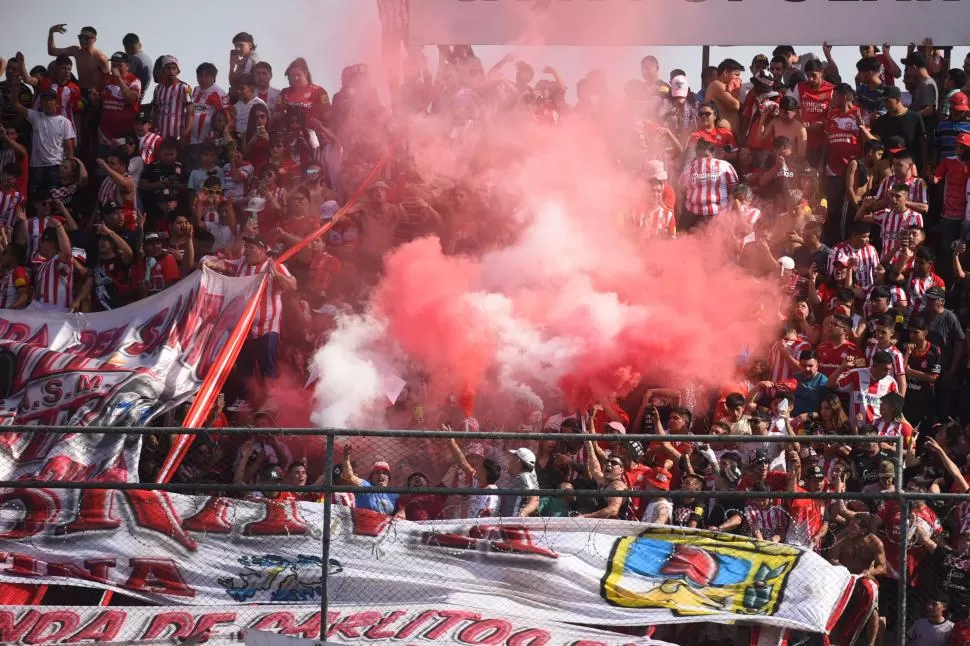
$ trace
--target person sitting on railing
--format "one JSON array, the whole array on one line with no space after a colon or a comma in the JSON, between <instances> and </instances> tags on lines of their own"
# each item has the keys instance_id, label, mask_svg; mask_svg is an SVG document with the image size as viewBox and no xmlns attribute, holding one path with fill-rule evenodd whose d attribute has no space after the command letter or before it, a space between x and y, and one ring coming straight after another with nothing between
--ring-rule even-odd
<instances>
[{"instance_id":1,"label":"person sitting on railing","mask_svg":"<svg viewBox=\"0 0 970 646\"><path fill-rule=\"evenodd\" d=\"M390 466L386 461L378 459L373 464L370 475L370 480L364 480L355 474L351 461L352 446L348 444L343 447L342 475L343 483L351 486L380 488L387 487L390 483ZM357 508L366 509L389 515L394 514L398 506L399 493L376 492L374 493L359 493L355 494Z\"/></svg>"}]
</instances>

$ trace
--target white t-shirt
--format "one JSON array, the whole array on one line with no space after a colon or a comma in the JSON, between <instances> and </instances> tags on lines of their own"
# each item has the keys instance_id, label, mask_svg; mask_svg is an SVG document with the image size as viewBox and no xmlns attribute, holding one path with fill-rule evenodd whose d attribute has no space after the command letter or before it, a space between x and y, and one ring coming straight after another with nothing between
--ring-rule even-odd
<instances>
[{"instance_id":1,"label":"white t-shirt","mask_svg":"<svg viewBox=\"0 0 970 646\"><path fill-rule=\"evenodd\" d=\"M33 129L30 167L44 167L58 165L64 160L64 140L76 139L76 133L70 121L62 115L48 116L41 112L34 110L28 110L27 119Z\"/></svg>"},{"instance_id":2,"label":"white t-shirt","mask_svg":"<svg viewBox=\"0 0 970 646\"><path fill-rule=\"evenodd\" d=\"M662 510L666 510L667 520L669 524L673 509L673 506L670 500L661 498L659 499L653 499L647 506L643 514L642 521L648 523L655 523L660 518Z\"/></svg>"},{"instance_id":3,"label":"white t-shirt","mask_svg":"<svg viewBox=\"0 0 970 646\"><path fill-rule=\"evenodd\" d=\"M497 516L500 500L499 495L490 494L485 495L474 495L470 496L467 514L467 518L478 518L482 516L484 511L486 516ZM497 485L491 484L484 487L487 489L497 489Z\"/></svg>"},{"instance_id":4,"label":"white t-shirt","mask_svg":"<svg viewBox=\"0 0 970 646\"><path fill-rule=\"evenodd\" d=\"M210 222L205 222L206 230L213 235L214 241L212 248L213 252L231 248L235 240L234 235L230 227L218 223Z\"/></svg>"},{"instance_id":5,"label":"white t-shirt","mask_svg":"<svg viewBox=\"0 0 970 646\"><path fill-rule=\"evenodd\" d=\"M249 115L251 108L255 105L260 104L266 107L266 103L261 99L254 95L253 99L245 104L241 99L235 104L234 108L236 119L236 132L243 134L247 132Z\"/></svg>"},{"instance_id":6,"label":"white t-shirt","mask_svg":"<svg viewBox=\"0 0 970 646\"><path fill-rule=\"evenodd\" d=\"M907 632L908 643L917 644L920 646L946 646L949 634L955 624L951 621L945 621L940 624L932 624L927 618L922 618L915 623Z\"/></svg>"}]
</instances>

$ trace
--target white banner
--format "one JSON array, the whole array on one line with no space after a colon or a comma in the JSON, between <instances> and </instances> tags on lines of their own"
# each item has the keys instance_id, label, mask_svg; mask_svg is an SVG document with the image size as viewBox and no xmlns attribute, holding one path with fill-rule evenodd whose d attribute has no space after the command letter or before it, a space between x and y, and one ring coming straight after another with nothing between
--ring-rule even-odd
<instances>
[{"instance_id":1,"label":"white banner","mask_svg":"<svg viewBox=\"0 0 970 646\"><path fill-rule=\"evenodd\" d=\"M116 310L93 314L64 314L0 309L0 425L139 426L184 402L195 393L222 351L235 323L263 277L229 278L207 270L195 273L157 295ZM85 431L71 434L0 432L0 478L8 480L21 478L136 481L141 436L104 435Z\"/></svg>"},{"instance_id":2,"label":"white banner","mask_svg":"<svg viewBox=\"0 0 970 646\"><path fill-rule=\"evenodd\" d=\"M549 621L634 626L664 623L748 621L811 631L825 631L839 615L852 590L856 578L818 555L788 545L758 542L742 537L617 521L566 518L506 519L415 523L337 506L332 517L329 590L331 603L352 605L432 603ZM322 504L245 501L172 495L143 491L82 491L19 489L0 493L0 581L73 584L115 590L161 604L319 603L322 579L321 554Z\"/></svg>"},{"instance_id":3,"label":"white banner","mask_svg":"<svg viewBox=\"0 0 970 646\"><path fill-rule=\"evenodd\" d=\"M930 38L938 45L970 45L970 0L410 0L409 40L411 44L625 45L775 45L779 39L797 45L828 43L838 45L881 44L886 42L902 45Z\"/></svg>"},{"instance_id":4,"label":"white banner","mask_svg":"<svg viewBox=\"0 0 970 646\"><path fill-rule=\"evenodd\" d=\"M209 632L211 644L245 631L247 644L289 644L288 640L318 640L321 632L320 610L309 606L287 605L257 605L251 606L184 607L62 607L52 606L0 608L0 643L39 646L92 642L113 644L183 639ZM571 625L498 615L492 612L470 612L439 604L410 604L394 606L376 604L359 607L335 607L329 609L327 643L364 644L408 640L403 643L523 646L672 646L664 642Z\"/></svg>"}]
</instances>

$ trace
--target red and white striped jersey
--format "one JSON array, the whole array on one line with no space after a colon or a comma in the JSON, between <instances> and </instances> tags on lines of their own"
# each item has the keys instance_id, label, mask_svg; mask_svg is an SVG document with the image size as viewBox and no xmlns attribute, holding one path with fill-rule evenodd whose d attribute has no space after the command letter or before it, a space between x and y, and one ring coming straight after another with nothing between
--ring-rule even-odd
<instances>
[{"instance_id":1,"label":"red and white striped jersey","mask_svg":"<svg viewBox=\"0 0 970 646\"><path fill-rule=\"evenodd\" d=\"M266 91L256 90L255 95L266 104L269 110L270 114L273 114L281 93L280 89L269 87Z\"/></svg>"},{"instance_id":2,"label":"red and white striped jersey","mask_svg":"<svg viewBox=\"0 0 970 646\"><path fill-rule=\"evenodd\" d=\"M778 535L784 539L789 517L785 509L778 504L767 508L760 507L755 504L748 504L745 508L745 519L748 525L750 533L753 537L755 530L759 530L763 539L770 541L773 536Z\"/></svg>"},{"instance_id":3,"label":"red and white striped jersey","mask_svg":"<svg viewBox=\"0 0 970 646\"><path fill-rule=\"evenodd\" d=\"M15 225L16 219L16 210L17 206L24 202L24 196L14 188L8 191L0 191L0 225L11 228Z\"/></svg>"},{"instance_id":4,"label":"red and white striped jersey","mask_svg":"<svg viewBox=\"0 0 970 646\"><path fill-rule=\"evenodd\" d=\"M889 257L889 262L899 269L901 273L908 274L913 268L915 264L915 254L908 254L904 252L904 248L900 246L897 246Z\"/></svg>"},{"instance_id":5,"label":"red and white striped jersey","mask_svg":"<svg viewBox=\"0 0 970 646\"><path fill-rule=\"evenodd\" d=\"M16 302L19 290L25 287L29 289L30 285L29 278L25 268L18 266L5 274L0 280L0 309L10 308Z\"/></svg>"},{"instance_id":6,"label":"red and white striped jersey","mask_svg":"<svg viewBox=\"0 0 970 646\"><path fill-rule=\"evenodd\" d=\"M155 161L157 148L161 142L162 137L153 132L148 132L145 136L140 138L139 143L139 154L143 160L146 167Z\"/></svg>"},{"instance_id":7,"label":"red and white striped jersey","mask_svg":"<svg viewBox=\"0 0 970 646\"><path fill-rule=\"evenodd\" d=\"M104 205L112 201L120 203L120 198L118 186L110 177L105 177L100 186L98 192L98 205Z\"/></svg>"},{"instance_id":8,"label":"red and white striped jersey","mask_svg":"<svg viewBox=\"0 0 970 646\"><path fill-rule=\"evenodd\" d=\"M929 276L922 279L912 274L907 282L907 288L909 299L912 309L912 313L922 312L926 307L925 293L929 289L935 286L945 290L946 286L944 280L932 271Z\"/></svg>"},{"instance_id":9,"label":"red and white striped jersey","mask_svg":"<svg viewBox=\"0 0 970 646\"><path fill-rule=\"evenodd\" d=\"M879 381L873 380L869 368L856 368L845 373L836 381L836 387L850 394L850 419L855 420L860 413L866 423L871 423L879 417L879 408L882 396L891 392L898 392L897 384L893 377L888 375Z\"/></svg>"},{"instance_id":10,"label":"red and white striped jersey","mask_svg":"<svg viewBox=\"0 0 970 646\"><path fill-rule=\"evenodd\" d=\"M881 228L882 250L887 250L895 246L903 232L910 226L917 226L921 228L924 226L922 214L909 209L899 212L888 208L874 215L873 219Z\"/></svg>"},{"instance_id":11,"label":"red and white striped jersey","mask_svg":"<svg viewBox=\"0 0 970 646\"><path fill-rule=\"evenodd\" d=\"M282 313L282 291L271 278L266 291L254 318L249 338L257 338L270 333L279 333ZM263 273L269 273L269 263L274 262L271 258L258 265L252 265L246 262L245 257L240 258L226 261L234 268L236 277L251 276ZM285 265L279 265L279 272L287 277L292 275Z\"/></svg>"},{"instance_id":12,"label":"red and white striped jersey","mask_svg":"<svg viewBox=\"0 0 970 646\"><path fill-rule=\"evenodd\" d=\"M696 158L683 169L680 182L685 192L684 209L695 214L705 216L716 216L722 207L728 204L733 187L738 183L738 176L734 168L728 161L712 158Z\"/></svg>"},{"instance_id":13,"label":"red and white striped jersey","mask_svg":"<svg viewBox=\"0 0 970 646\"><path fill-rule=\"evenodd\" d=\"M71 304L73 289L73 277L74 273L73 262L63 263L59 254L42 262L36 269L36 281L34 291L34 302L43 305L45 309L53 309L67 311Z\"/></svg>"},{"instance_id":14,"label":"red and white striped jersey","mask_svg":"<svg viewBox=\"0 0 970 646\"><path fill-rule=\"evenodd\" d=\"M206 88L196 87L191 96L192 106L194 113L194 119L191 131L190 144L202 144L210 134L213 115L218 111L229 110L229 100L224 90L214 84Z\"/></svg>"},{"instance_id":15,"label":"red and white striped jersey","mask_svg":"<svg viewBox=\"0 0 970 646\"><path fill-rule=\"evenodd\" d=\"M880 184L876 194L877 199L885 196L892 187L893 184L899 183L905 183L909 188L909 197L908 201L925 204L928 203L927 196L927 188L924 180L919 177L911 177L904 182L897 180L893 174L891 176L884 178Z\"/></svg>"},{"instance_id":16,"label":"red and white striped jersey","mask_svg":"<svg viewBox=\"0 0 970 646\"><path fill-rule=\"evenodd\" d=\"M81 100L81 91L79 86L73 82L61 85L49 79L40 79L36 89L33 109L41 111L39 99L41 93L46 90L54 91L56 95L57 109L57 114L65 116L75 127L75 131L79 130L76 118L75 109L80 108Z\"/></svg>"},{"instance_id":17,"label":"red and white striped jersey","mask_svg":"<svg viewBox=\"0 0 970 646\"><path fill-rule=\"evenodd\" d=\"M877 435L885 437L897 437L901 436L907 439L911 438L913 434L913 428L907 421L897 421L885 419L879 419L874 423L874 427L877 431Z\"/></svg>"},{"instance_id":18,"label":"red and white striped jersey","mask_svg":"<svg viewBox=\"0 0 970 646\"><path fill-rule=\"evenodd\" d=\"M640 228L641 232L642 238L650 238L666 236L671 237L676 236L676 224L674 212L660 205L651 210L638 212L636 216L636 225Z\"/></svg>"},{"instance_id":19,"label":"red and white striped jersey","mask_svg":"<svg viewBox=\"0 0 970 646\"><path fill-rule=\"evenodd\" d=\"M873 359L877 351L882 350L889 353L892 357L892 370L891 374L896 375L905 375L906 362L903 354L896 346L891 345L887 348L878 348L876 341L872 340L867 345L865 349L865 357L868 365L872 367Z\"/></svg>"},{"instance_id":20,"label":"red and white striped jersey","mask_svg":"<svg viewBox=\"0 0 970 646\"><path fill-rule=\"evenodd\" d=\"M51 216L43 217L30 217L27 221L27 244L28 258L33 258L38 252L41 235L48 226L54 226L57 221Z\"/></svg>"},{"instance_id":21,"label":"red and white striped jersey","mask_svg":"<svg viewBox=\"0 0 970 646\"><path fill-rule=\"evenodd\" d=\"M163 138L171 137L181 140L182 132L185 126L185 107L192 103L192 92L189 85L181 81L177 81L173 85L163 84L155 86L152 103L156 114L154 131Z\"/></svg>"},{"instance_id":22,"label":"red and white striped jersey","mask_svg":"<svg viewBox=\"0 0 970 646\"><path fill-rule=\"evenodd\" d=\"M770 348L768 354L768 359L771 370L770 382L778 383L791 378L792 374L791 367L785 358L785 354L797 360L800 355L803 351L812 349L812 346L806 338L800 337L794 340L778 339Z\"/></svg>"},{"instance_id":23,"label":"red and white striped jersey","mask_svg":"<svg viewBox=\"0 0 970 646\"><path fill-rule=\"evenodd\" d=\"M874 246L867 244L861 249L853 248L850 242L846 241L836 245L829 257L828 266L828 274L832 275L835 259L841 257L846 257L856 260L853 268L855 282L864 289L873 285L875 268L880 264L880 255Z\"/></svg>"}]
</instances>

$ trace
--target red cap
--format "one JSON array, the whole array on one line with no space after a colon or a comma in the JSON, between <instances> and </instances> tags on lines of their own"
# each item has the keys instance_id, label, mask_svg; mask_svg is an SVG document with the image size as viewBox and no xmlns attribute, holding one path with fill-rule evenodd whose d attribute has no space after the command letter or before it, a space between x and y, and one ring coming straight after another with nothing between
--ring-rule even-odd
<instances>
[{"instance_id":1,"label":"red cap","mask_svg":"<svg viewBox=\"0 0 970 646\"><path fill-rule=\"evenodd\" d=\"M644 481L656 489L665 491L669 491L672 478L672 474L666 468L648 468L644 474Z\"/></svg>"},{"instance_id":2,"label":"red cap","mask_svg":"<svg viewBox=\"0 0 970 646\"><path fill-rule=\"evenodd\" d=\"M955 139L955 143L963 146L970 147L970 133L959 133Z\"/></svg>"},{"instance_id":3,"label":"red cap","mask_svg":"<svg viewBox=\"0 0 970 646\"><path fill-rule=\"evenodd\" d=\"M386 461L380 460L375 462L372 468L372 472L383 471L389 474L391 473L390 465Z\"/></svg>"},{"instance_id":4,"label":"red cap","mask_svg":"<svg viewBox=\"0 0 970 646\"><path fill-rule=\"evenodd\" d=\"M970 111L970 102L967 95L961 91L958 91L951 96L949 100L950 109L960 111Z\"/></svg>"}]
</instances>

